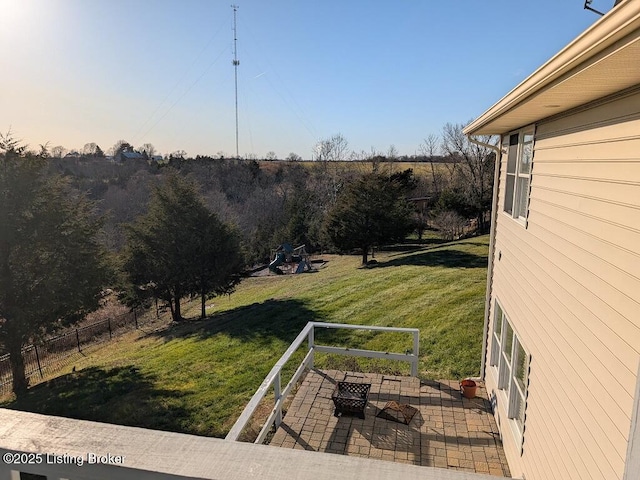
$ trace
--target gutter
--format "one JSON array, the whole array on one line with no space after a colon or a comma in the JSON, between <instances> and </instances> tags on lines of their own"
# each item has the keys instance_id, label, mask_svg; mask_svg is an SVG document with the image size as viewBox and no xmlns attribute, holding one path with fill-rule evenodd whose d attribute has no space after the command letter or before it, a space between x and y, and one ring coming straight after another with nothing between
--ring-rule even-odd
<instances>
[{"instance_id":1,"label":"gutter","mask_svg":"<svg viewBox=\"0 0 640 480\"><path fill-rule=\"evenodd\" d=\"M498 146L485 143L475 139L470 135L466 135L471 143L493 150L496 154L494 169L494 176L492 200L490 237L488 261L487 284L486 283L485 303L483 333L482 350L482 357L480 377L483 382L485 380L486 360L487 352L490 303L492 291L493 261L495 250L495 239L497 215L498 191L498 185L501 159L502 149L501 138Z\"/></svg>"}]
</instances>

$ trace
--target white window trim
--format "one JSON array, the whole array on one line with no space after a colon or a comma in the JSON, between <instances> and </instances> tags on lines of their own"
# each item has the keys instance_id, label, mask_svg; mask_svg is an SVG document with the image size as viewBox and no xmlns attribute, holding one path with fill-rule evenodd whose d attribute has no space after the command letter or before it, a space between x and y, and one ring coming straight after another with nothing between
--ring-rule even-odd
<instances>
[{"instance_id":1,"label":"white window trim","mask_svg":"<svg viewBox=\"0 0 640 480\"><path fill-rule=\"evenodd\" d=\"M520 339L502 306L496 299L494 303L494 322L492 328L492 349L490 361L497 386L497 392L501 404L505 406L510 427L514 437L520 449L520 453L523 453L524 432L526 423L526 414L531 356L522 344ZM524 393L517 382L513 369L517 368L518 350L518 344L522 347L526 361L525 366L526 375ZM507 359L502 348L506 338L507 324L511 326L513 338L511 348L511 356L508 366L503 368L503 362ZM496 315L500 312L501 330L500 338L497 349L498 361L493 365L495 360L493 356L496 349L493 345L496 341L495 328L497 320ZM524 404L524 417L522 426L519 422L516 402L518 394ZM509 375L507 379L505 373L508 367ZM509 389L505 388L507 382Z\"/></svg>"},{"instance_id":2,"label":"white window trim","mask_svg":"<svg viewBox=\"0 0 640 480\"><path fill-rule=\"evenodd\" d=\"M504 215L521 224L527 229L528 222L531 186L531 182L533 166L533 159L535 148L535 124L505 134L507 141L506 158L508 166L510 143L510 136L518 134L518 142L515 162L516 166L515 172L510 174L505 165L505 178L504 187L506 193L507 179L509 175L514 175L514 180L513 191L511 201L511 213L505 209L505 203L503 202L501 210ZM532 146L532 156L530 160L529 173L525 174L520 172L520 163L524 143L523 141L525 134L533 135ZM518 178L527 178L527 190L525 216L517 216L517 210L516 206L519 197L518 184Z\"/></svg>"},{"instance_id":3,"label":"white window trim","mask_svg":"<svg viewBox=\"0 0 640 480\"><path fill-rule=\"evenodd\" d=\"M499 380L498 373L498 369L500 357L500 349L501 347L500 342L502 334L500 332L499 339L496 333L496 323L500 320L500 327L502 327L502 318L503 314L502 310L500 306L497 302L494 302L493 320L492 335L491 333L492 344L490 356L490 365L495 376L496 384ZM500 318L498 321L498 314Z\"/></svg>"}]
</instances>

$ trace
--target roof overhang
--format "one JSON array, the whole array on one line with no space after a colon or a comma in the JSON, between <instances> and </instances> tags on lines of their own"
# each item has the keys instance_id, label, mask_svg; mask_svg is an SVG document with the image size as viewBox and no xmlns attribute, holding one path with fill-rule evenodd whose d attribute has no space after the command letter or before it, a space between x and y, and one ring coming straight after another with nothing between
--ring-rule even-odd
<instances>
[{"instance_id":1,"label":"roof overhang","mask_svg":"<svg viewBox=\"0 0 640 480\"><path fill-rule=\"evenodd\" d=\"M620 3L483 114L463 129L466 135L502 134L640 84L640 0L622 0Z\"/></svg>"}]
</instances>

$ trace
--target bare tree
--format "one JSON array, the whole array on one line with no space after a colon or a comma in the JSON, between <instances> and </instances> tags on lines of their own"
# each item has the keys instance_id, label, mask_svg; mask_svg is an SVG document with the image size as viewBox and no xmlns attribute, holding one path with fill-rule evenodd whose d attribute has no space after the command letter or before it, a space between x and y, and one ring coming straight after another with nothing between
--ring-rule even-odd
<instances>
[{"instance_id":1,"label":"bare tree","mask_svg":"<svg viewBox=\"0 0 640 480\"><path fill-rule=\"evenodd\" d=\"M108 213L105 219L102 235L103 244L112 250L119 250L124 246L125 240L123 225L131 222L137 217L144 214L150 195L154 180L152 174L145 170L136 169L123 186L112 182L102 196L99 206L100 212Z\"/></svg>"},{"instance_id":2,"label":"bare tree","mask_svg":"<svg viewBox=\"0 0 640 480\"><path fill-rule=\"evenodd\" d=\"M474 212L477 219L479 232L485 232L487 228L487 215L491 207L495 153L490 148L473 143L463 132L464 125L447 123L443 128L443 140L442 147L444 152L456 161L457 167L452 170L452 180L456 181L459 189L463 192L470 211ZM495 137L483 136L478 139L484 144L496 144Z\"/></svg>"},{"instance_id":3,"label":"bare tree","mask_svg":"<svg viewBox=\"0 0 640 480\"><path fill-rule=\"evenodd\" d=\"M65 156L68 151L67 149L62 146L59 145L51 148L51 156L54 158L61 158Z\"/></svg>"},{"instance_id":4,"label":"bare tree","mask_svg":"<svg viewBox=\"0 0 640 480\"><path fill-rule=\"evenodd\" d=\"M396 161L398 158L398 153L399 153L395 145L391 144L387 152L387 157L389 161Z\"/></svg>"},{"instance_id":5,"label":"bare tree","mask_svg":"<svg viewBox=\"0 0 640 480\"><path fill-rule=\"evenodd\" d=\"M316 161L321 162L323 175L323 183L324 191L322 196L326 196L329 205L335 204L339 190L345 177L341 174L341 169L339 163L347 159L348 151L348 141L342 134L338 133L328 139L320 140L315 146L312 158Z\"/></svg>"},{"instance_id":6,"label":"bare tree","mask_svg":"<svg viewBox=\"0 0 640 480\"><path fill-rule=\"evenodd\" d=\"M379 152L372 146L369 152L362 151L363 159L371 163L372 173L375 173L379 171L381 163L383 159L383 155Z\"/></svg>"},{"instance_id":7,"label":"bare tree","mask_svg":"<svg viewBox=\"0 0 640 480\"><path fill-rule=\"evenodd\" d=\"M277 155L274 151L270 151L266 153L265 160L270 161L274 161L278 159Z\"/></svg>"},{"instance_id":8,"label":"bare tree","mask_svg":"<svg viewBox=\"0 0 640 480\"><path fill-rule=\"evenodd\" d=\"M315 144L312 158L316 161L345 161L348 157L348 140L341 134L339 133L334 135L330 138L321 140Z\"/></svg>"},{"instance_id":9,"label":"bare tree","mask_svg":"<svg viewBox=\"0 0 640 480\"><path fill-rule=\"evenodd\" d=\"M92 143L86 143L83 148L81 153L86 156L99 157L105 156L101 148L94 142L90 142Z\"/></svg>"},{"instance_id":10,"label":"bare tree","mask_svg":"<svg viewBox=\"0 0 640 480\"><path fill-rule=\"evenodd\" d=\"M286 158L287 161L292 162L297 161L301 161L302 159L302 157L294 152L291 152Z\"/></svg>"},{"instance_id":11,"label":"bare tree","mask_svg":"<svg viewBox=\"0 0 640 480\"><path fill-rule=\"evenodd\" d=\"M145 143L138 149L140 153L146 154L147 158L149 158L153 157L156 153L156 148L150 143Z\"/></svg>"},{"instance_id":12,"label":"bare tree","mask_svg":"<svg viewBox=\"0 0 640 480\"><path fill-rule=\"evenodd\" d=\"M366 158L366 153L363 149L359 152L355 150L353 150L349 153L348 158L349 161L358 162L362 161Z\"/></svg>"},{"instance_id":13,"label":"bare tree","mask_svg":"<svg viewBox=\"0 0 640 480\"><path fill-rule=\"evenodd\" d=\"M433 221L435 226L439 230L441 238L450 241L460 238L464 232L464 227L467 220L454 211L446 210L437 214Z\"/></svg>"},{"instance_id":14,"label":"bare tree","mask_svg":"<svg viewBox=\"0 0 640 480\"><path fill-rule=\"evenodd\" d=\"M388 167L388 174L390 178L394 174L395 164L398 158L398 151L395 145L391 144L388 149L386 162Z\"/></svg>"},{"instance_id":15,"label":"bare tree","mask_svg":"<svg viewBox=\"0 0 640 480\"><path fill-rule=\"evenodd\" d=\"M131 144L125 140L120 139L109 149L109 152L114 158L119 156L122 152L132 152L133 148Z\"/></svg>"},{"instance_id":16,"label":"bare tree","mask_svg":"<svg viewBox=\"0 0 640 480\"><path fill-rule=\"evenodd\" d=\"M439 194L441 190L442 176L436 172L436 168L434 164L434 158L440 147L440 140L438 136L434 134L429 134L420 145L419 148L420 152L428 159L431 167L432 178L434 191Z\"/></svg>"},{"instance_id":17,"label":"bare tree","mask_svg":"<svg viewBox=\"0 0 640 480\"><path fill-rule=\"evenodd\" d=\"M86 143L83 148L81 153L86 156L90 156L94 153L97 146L95 143L91 142L92 143Z\"/></svg>"}]
</instances>

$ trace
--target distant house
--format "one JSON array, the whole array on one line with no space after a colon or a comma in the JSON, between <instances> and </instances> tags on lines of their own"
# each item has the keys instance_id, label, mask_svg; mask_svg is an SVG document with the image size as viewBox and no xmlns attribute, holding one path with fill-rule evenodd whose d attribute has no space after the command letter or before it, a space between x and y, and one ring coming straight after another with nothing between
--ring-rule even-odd
<instances>
[{"instance_id":1,"label":"distant house","mask_svg":"<svg viewBox=\"0 0 640 480\"><path fill-rule=\"evenodd\" d=\"M624 0L467 127L466 135L495 134L501 136L500 159L496 166L493 219L487 294L483 374L495 408L495 413L512 475L528 479L640 479L639 365L640 357L640 0Z\"/></svg>"},{"instance_id":2,"label":"distant house","mask_svg":"<svg viewBox=\"0 0 640 480\"><path fill-rule=\"evenodd\" d=\"M124 162L133 160L146 159L145 155L141 153L133 151L129 151L131 152L121 152L119 158L120 156L119 161Z\"/></svg>"}]
</instances>

